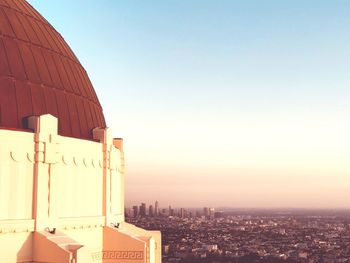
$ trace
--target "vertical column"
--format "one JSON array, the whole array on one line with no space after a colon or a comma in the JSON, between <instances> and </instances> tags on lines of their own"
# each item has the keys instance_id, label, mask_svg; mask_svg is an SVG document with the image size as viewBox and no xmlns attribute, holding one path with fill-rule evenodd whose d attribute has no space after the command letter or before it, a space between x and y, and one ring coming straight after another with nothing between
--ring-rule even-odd
<instances>
[{"instance_id":1,"label":"vertical column","mask_svg":"<svg viewBox=\"0 0 350 263\"><path fill-rule=\"evenodd\" d=\"M103 215L105 218L105 225L108 226L112 223L111 218L111 181L109 169L110 163L110 154L112 145L112 141L111 130L108 128L97 128L93 130L93 135L94 139L99 140L102 145L103 157L103 194L102 205Z\"/></svg>"},{"instance_id":2,"label":"vertical column","mask_svg":"<svg viewBox=\"0 0 350 263\"><path fill-rule=\"evenodd\" d=\"M103 214L105 217L105 225L110 227L111 223L116 224L124 221L124 162L123 143L122 139L112 139L111 134L111 130L108 128L105 129L97 128L93 130L94 138L100 141L103 145Z\"/></svg>"},{"instance_id":3,"label":"vertical column","mask_svg":"<svg viewBox=\"0 0 350 263\"><path fill-rule=\"evenodd\" d=\"M57 216L57 204L55 204L57 200L56 195L51 184L54 179L55 173L55 169L54 164L58 162L59 152L58 136L57 132L58 128L58 119L49 114L44 115L28 117L28 124L29 128L33 129L35 133L34 139L35 147L34 181L33 215L35 220L35 230L40 231L44 230L48 227L51 228L55 227Z\"/></svg>"},{"instance_id":4,"label":"vertical column","mask_svg":"<svg viewBox=\"0 0 350 263\"><path fill-rule=\"evenodd\" d=\"M125 218L124 212L125 210L125 163L124 158L123 143L123 139L121 138L114 138L113 140L113 144L115 148L115 149L119 151L119 155L118 156L119 160L117 161L118 165L117 164L115 176L117 177L116 179L118 182L118 189L114 189L114 191L118 191L117 196L119 197L116 199L112 201L115 202L119 202L117 215L116 216L116 222L121 223L119 222L124 222Z\"/></svg>"}]
</instances>

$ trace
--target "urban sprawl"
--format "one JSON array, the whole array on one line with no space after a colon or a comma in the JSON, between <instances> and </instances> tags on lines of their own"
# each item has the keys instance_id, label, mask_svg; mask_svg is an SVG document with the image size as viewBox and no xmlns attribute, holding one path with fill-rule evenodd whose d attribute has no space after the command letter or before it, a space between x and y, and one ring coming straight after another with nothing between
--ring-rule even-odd
<instances>
[{"instance_id":1,"label":"urban sprawl","mask_svg":"<svg viewBox=\"0 0 350 263\"><path fill-rule=\"evenodd\" d=\"M147 207L145 203L126 209L126 217L127 221L150 230L161 230L162 236L163 263L177 262L181 263L198 262L230 262L234 263L249 262L288 262L327 263L350 262L350 213L345 212L306 210L285 211L271 210L249 210L217 209L206 207L199 209L175 209L170 206L166 208L160 208L159 203Z\"/></svg>"}]
</instances>

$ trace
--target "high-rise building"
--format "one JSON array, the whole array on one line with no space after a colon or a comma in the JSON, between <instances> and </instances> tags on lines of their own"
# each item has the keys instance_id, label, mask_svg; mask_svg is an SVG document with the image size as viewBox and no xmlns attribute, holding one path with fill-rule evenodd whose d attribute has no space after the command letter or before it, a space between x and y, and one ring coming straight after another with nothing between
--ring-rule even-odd
<instances>
[{"instance_id":1,"label":"high-rise building","mask_svg":"<svg viewBox=\"0 0 350 263\"><path fill-rule=\"evenodd\" d=\"M149 216L152 217L154 216L154 212L153 205L150 205L149 208Z\"/></svg>"},{"instance_id":2,"label":"high-rise building","mask_svg":"<svg viewBox=\"0 0 350 263\"><path fill-rule=\"evenodd\" d=\"M178 217L183 218L184 214L184 209L182 208L181 207L178 213Z\"/></svg>"},{"instance_id":3,"label":"high-rise building","mask_svg":"<svg viewBox=\"0 0 350 263\"><path fill-rule=\"evenodd\" d=\"M125 217L132 217L133 215L132 209L129 207L124 209L125 213L124 211L125 214Z\"/></svg>"},{"instance_id":4,"label":"high-rise building","mask_svg":"<svg viewBox=\"0 0 350 263\"><path fill-rule=\"evenodd\" d=\"M160 212L159 214L159 204L157 200L155 203L155 216L159 216Z\"/></svg>"},{"instance_id":5,"label":"high-rise building","mask_svg":"<svg viewBox=\"0 0 350 263\"><path fill-rule=\"evenodd\" d=\"M184 208L180 208L180 215L179 213L180 218L185 218L186 216L186 210Z\"/></svg>"},{"instance_id":6,"label":"high-rise building","mask_svg":"<svg viewBox=\"0 0 350 263\"><path fill-rule=\"evenodd\" d=\"M141 203L139 211L141 217L145 217L146 215L146 204L145 203Z\"/></svg>"},{"instance_id":7,"label":"high-rise building","mask_svg":"<svg viewBox=\"0 0 350 263\"><path fill-rule=\"evenodd\" d=\"M144 263L161 262L161 241L160 232L148 231L124 222L124 155L122 139L113 138L111 129L107 127L102 109L87 73L61 35L25 0L0 0L0 172L0 263L22 262L81 263L123 262Z\"/></svg>"},{"instance_id":8,"label":"high-rise building","mask_svg":"<svg viewBox=\"0 0 350 263\"><path fill-rule=\"evenodd\" d=\"M209 208L209 219L214 219L215 217L215 208Z\"/></svg>"},{"instance_id":9,"label":"high-rise building","mask_svg":"<svg viewBox=\"0 0 350 263\"><path fill-rule=\"evenodd\" d=\"M175 214L173 207L172 209L170 205L169 207L169 216L174 216Z\"/></svg>"},{"instance_id":10,"label":"high-rise building","mask_svg":"<svg viewBox=\"0 0 350 263\"><path fill-rule=\"evenodd\" d=\"M133 206L133 217L135 218L139 215L139 211L138 206Z\"/></svg>"}]
</instances>

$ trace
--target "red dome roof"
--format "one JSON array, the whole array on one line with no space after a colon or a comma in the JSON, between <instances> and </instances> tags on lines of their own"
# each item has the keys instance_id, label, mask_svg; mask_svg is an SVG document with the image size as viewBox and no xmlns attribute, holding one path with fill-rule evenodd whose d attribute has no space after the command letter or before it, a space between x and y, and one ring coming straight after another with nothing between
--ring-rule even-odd
<instances>
[{"instance_id":1,"label":"red dome roof","mask_svg":"<svg viewBox=\"0 0 350 263\"><path fill-rule=\"evenodd\" d=\"M70 48L61 36L39 13L24 0L0 0L0 127L7 128L25 128L25 117L50 113L58 118L60 135L79 138L92 139L92 129L99 127L105 127L105 121L101 106L86 72Z\"/></svg>"}]
</instances>

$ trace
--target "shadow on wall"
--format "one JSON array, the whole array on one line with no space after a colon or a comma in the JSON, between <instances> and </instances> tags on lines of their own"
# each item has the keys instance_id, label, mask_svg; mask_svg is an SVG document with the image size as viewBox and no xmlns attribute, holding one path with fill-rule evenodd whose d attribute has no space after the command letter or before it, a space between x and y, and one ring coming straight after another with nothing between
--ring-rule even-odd
<instances>
[{"instance_id":1,"label":"shadow on wall","mask_svg":"<svg viewBox=\"0 0 350 263\"><path fill-rule=\"evenodd\" d=\"M17 255L17 262L32 262L33 258L32 257L33 255L34 235L32 232L30 235L26 237L22 244L21 248L18 250ZM14 242L18 242L17 238ZM19 234L20 236L20 233Z\"/></svg>"}]
</instances>

